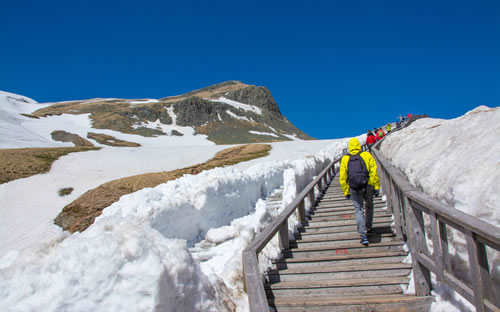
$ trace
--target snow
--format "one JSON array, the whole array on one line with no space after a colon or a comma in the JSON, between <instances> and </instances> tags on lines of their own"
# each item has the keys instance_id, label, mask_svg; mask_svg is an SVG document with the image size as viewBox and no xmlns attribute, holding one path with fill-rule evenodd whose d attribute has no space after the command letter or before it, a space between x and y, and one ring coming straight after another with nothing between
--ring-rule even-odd
<instances>
[{"instance_id":1,"label":"snow","mask_svg":"<svg viewBox=\"0 0 500 312\"><path fill-rule=\"evenodd\" d=\"M85 232L70 235L53 225L52 221L61 209L86 191L111 180L140 173L173 170L205 161L227 146L215 146L203 136L195 136L184 128L184 143L168 136L148 138L111 131L92 129L88 115L65 115L36 119L26 119L18 114L41 107L33 101L16 95L0 93L1 146L63 146L49 138L52 130L64 130L85 136L88 130L112 135L117 138L143 144L138 148L105 147L98 151L70 154L57 160L49 173L0 184L0 310L5 311L99 311L248 311L248 303L242 280L241 252L264 227L289 204L300 190L346 147L347 139L323 141L293 141L272 143L271 155L232 166L205 171L195 176L186 175L176 180L124 196L105 210ZM494 139L500 132L500 108L479 107L463 116L450 120L424 119L416 121L410 127L387 136L380 151L408 175L412 183L422 188L425 192L485 221L499 225L499 186L492 182L500 177L499 146ZM471 311L470 305L444 286L437 283L433 276L437 300L432 306L431 311ZM277 239L273 239L258 257L262 271L279 253ZM167 132L177 128L174 111L168 111L174 121L171 126L157 122L145 125ZM280 205L267 205L264 199L281 188L284 192ZM58 188L71 186L76 190L63 198L57 195ZM290 216L289 235L296 231L296 216Z\"/></svg>"},{"instance_id":2,"label":"snow","mask_svg":"<svg viewBox=\"0 0 500 312\"><path fill-rule=\"evenodd\" d=\"M294 134L295 135L282 134L284 133L280 134L294 141L302 141L302 139L301 139Z\"/></svg>"},{"instance_id":3,"label":"snow","mask_svg":"<svg viewBox=\"0 0 500 312\"><path fill-rule=\"evenodd\" d=\"M251 117L250 119L245 116L241 116L234 113L229 110L226 110L226 113L232 117L237 119L242 120L249 122L254 122L254 121Z\"/></svg>"},{"instance_id":4,"label":"snow","mask_svg":"<svg viewBox=\"0 0 500 312\"><path fill-rule=\"evenodd\" d=\"M252 112L259 115L262 115L262 111L259 107L252 105L245 104L240 102L228 99L223 97L219 97L218 99L209 99L209 101L223 103L230 105L238 109L239 109Z\"/></svg>"},{"instance_id":5,"label":"snow","mask_svg":"<svg viewBox=\"0 0 500 312\"><path fill-rule=\"evenodd\" d=\"M460 117L449 120L433 119L429 118L417 120L408 127L389 136L383 143L381 149L382 154L391 160L393 164L403 170L412 184L423 189L429 195L451 205L460 210L495 225L500 226L500 184L496 182L500 180L500 146L497 142L500 131L500 108L490 108L481 106Z\"/></svg>"},{"instance_id":6,"label":"snow","mask_svg":"<svg viewBox=\"0 0 500 312\"><path fill-rule=\"evenodd\" d=\"M52 142L41 136L35 131L30 130L25 124L33 121L34 119L20 115L23 114L28 114L38 109L48 106L39 104L35 101L29 98L22 96L2 91L0 91L0 148L17 148L28 147L51 146L62 146Z\"/></svg>"},{"instance_id":7,"label":"snow","mask_svg":"<svg viewBox=\"0 0 500 312\"><path fill-rule=\"evenodd\" d=\"M275 137L279 137L279 136L273 133L262 132L256 131L251 130L250 132L249 130L249 133L258 135L271 136Z\"/></svg>"},{"instance_id":8,"label":"snow","mask_svg":"<svg viewBox=\"0 0 500 312\"><path fill-rule=\"evenodd\" d=\"M149 311L159 306L167 310L175 308L179 311L228 311L227 305L236 307L236 311L245 311L247 299L243 292L241 260L241 252L264 225L272 220L262 200L282 185L290 185L283 179L292 179L295 192L313 178L333 157L337 156L345 143L340 140L333 142L329 152L318 153L314 156L295 160L263 161L248 167L235 166L210 170L195 176L186 175L179 179L125 196L104 211L92 226L84 232L71 235L62 232L50 242L44 241L33 247L8 253L0 262L0 276L5 282L0 285L0 308L20 310L35 310L42 306L48 311L75 310L88 310L103 311L128 309ZM296 195L289 191L288 200Z\"/></svg>"},{"instance_id":9,"label":"snow","mask_svg":"<svg viewBox=\"0 0 500 312\"><path fill-rule=\"evenodd\" d=\"M381 145L381 153L405 173L411 183L427 194L455 208L496 226L500 226L500 170L500 146L497 141L500 133L500 107L491 108L484 106L480 106L460 117L449 120L426 118L415 121L408 127L389 135ZM440 283L433 277L434 294L438 300L431 306L431 311L475 311L471 304L445 285ZM469 269L458 264L468 262L465 239L455 231L449 231L449 250L452 260L456 265L454 272L465 279ZM498 278L500 274L500 253L487 248L490 267L490 273ZM432 249L432 241L428 240L428 244Z\"/></svg>"},{"instance_id":10,"label":"snow","mask_svg":"<svg viewBox=\"0 0 500 312\"><path fill-rule=\"evenodd\" d=\"M160 101L156 99L145 99L143 100L138 100L132 101L128 101L129 104L142 104L153 103L157 103Z\"/></svg>"}]
</instances>

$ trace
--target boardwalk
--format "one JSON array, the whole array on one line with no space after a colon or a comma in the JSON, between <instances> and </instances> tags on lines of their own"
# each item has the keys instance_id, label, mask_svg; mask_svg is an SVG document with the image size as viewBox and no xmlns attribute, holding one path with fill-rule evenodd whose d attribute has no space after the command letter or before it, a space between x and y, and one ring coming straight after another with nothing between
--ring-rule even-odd
<instances>
[{"instance_id":1,"label":"boardwalk","mask_svg":"<svg viewBox=\"0 0 500 312\"><path fill-rule=\"evenodd\" d=\"M375 207L373 228L376 232L369 236L370 244L367 248L360 244L351 200L345 200L337 180L333 181L317 204L304 229L292 243L284 258L275 262L273 270L268 272L265 288L269 304L278 312L283 311L428 311L432 298L404 295L401 285L408 286L411 264L402 262L407 256L404 246L404 242L396 237L391 230L392 217L390 211L384 209L385 204L379 197L374 200Z\"/></svg>"}]
</instances>

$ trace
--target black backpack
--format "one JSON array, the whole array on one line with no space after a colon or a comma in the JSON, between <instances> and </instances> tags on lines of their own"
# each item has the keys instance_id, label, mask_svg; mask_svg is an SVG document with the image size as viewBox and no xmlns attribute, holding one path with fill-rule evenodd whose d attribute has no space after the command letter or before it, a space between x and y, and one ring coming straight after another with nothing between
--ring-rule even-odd
<instances>
[{"instance_id":1,"label":"black backpack","mask_svg":"<svg viewBox=\"0 0 500 312\"><path fill-rule=\"evenodd\" d=\"M348 163L348 175L347 180L350 188L356 190L360 190L366 188L369 178L368 169L367 171L366 165L359 153L355 155L350 155Z\"/></svg>"}]
</instances>

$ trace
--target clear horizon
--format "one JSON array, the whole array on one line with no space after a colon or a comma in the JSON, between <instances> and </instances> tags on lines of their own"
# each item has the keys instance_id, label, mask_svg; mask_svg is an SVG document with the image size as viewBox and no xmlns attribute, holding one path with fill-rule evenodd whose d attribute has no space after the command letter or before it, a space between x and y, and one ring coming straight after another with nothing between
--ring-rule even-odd
<instances>
[{"instance_id":1,"label":"clear horizon","mask_svg":"<svg viewBox=\"0 0 500 312\"><path fill-rule=\"evenodd\" d=\"M318 139L353 136L396 119L399 114L426 114L435 118L455 118L480 105L500 106L500 3L496 1L451 1L408 3L397 1L359 1L271 2L257 1L252 3L184 1L180 3L145 1L112 2L89 1L3 2L0 7L4 15L1 23L3 48L0 53L0 90L28 96L39 102L47 102L102 97L135 98L160 98L179 94L229 80L239 80L245 83L266 86L272 93L285 117L301 130Z\"/></svg>"}]
</instances>

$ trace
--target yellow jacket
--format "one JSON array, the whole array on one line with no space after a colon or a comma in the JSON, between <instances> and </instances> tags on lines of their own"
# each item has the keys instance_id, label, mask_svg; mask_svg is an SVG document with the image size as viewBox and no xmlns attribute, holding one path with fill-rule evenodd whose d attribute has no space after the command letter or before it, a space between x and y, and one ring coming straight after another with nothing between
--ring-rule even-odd
<instances>
[{"instance_id":1,"label":"yellow jacket","mask_svg":"<svg viewBox=\"0 0 500 312\"><path fill-rule=\"evenodd\" d=\"M339 176L340 184L345 196L350 194L349 190L349 186L347 182L347 178L348 164L350 154L354 155L358 154L361 150L361 144L357 138L353 138L349 140L348 147L349 154L343 156L341 160L340 168L340 172ZM368 152L361 152L360 156L364 161L369 174L369 179L368 184L373 186L375 190L380 190L380 184L379 179L377 173L377 165L372 155Z\"/></svg>"}]
</instances>

